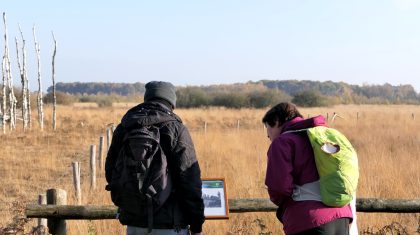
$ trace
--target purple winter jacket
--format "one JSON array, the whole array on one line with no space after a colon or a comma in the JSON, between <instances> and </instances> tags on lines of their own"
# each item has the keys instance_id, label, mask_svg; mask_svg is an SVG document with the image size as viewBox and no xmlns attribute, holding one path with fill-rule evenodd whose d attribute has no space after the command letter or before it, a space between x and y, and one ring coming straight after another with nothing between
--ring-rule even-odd
<instances>
[{"instance_id":1,"label":"purple winter jacket","mask_svg":"<svg viewBox=\"0 0 420 235\"><path fill-rule=\"evenodd\" d=\"M279 136L272 141L267 154L268 156L266 177L265 181L271 201L279 207L277 216L283 224L283 228L286 235L298 233L321 225L342 217L353 218L351 209L349 205L339 208L329 207L318 201L294 201L291 197L293 191L294 185L301 185L319 180L319 176L316 168L313 151L306 132L295 132L283 133L287 131L298 130L318 126L326 126L325 118L321 115L313 118L305 119L298 117L285 123Z\"/></svg>"}]
</instances>

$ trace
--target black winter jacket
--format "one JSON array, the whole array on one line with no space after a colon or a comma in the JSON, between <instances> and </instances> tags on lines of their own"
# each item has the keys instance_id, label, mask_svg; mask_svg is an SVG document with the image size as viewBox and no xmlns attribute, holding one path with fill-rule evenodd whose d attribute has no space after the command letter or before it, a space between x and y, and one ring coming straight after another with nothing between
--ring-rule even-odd
<instances>
[{"instance_id":1,"label":"black winter jacket","mask_svg":"<svg viewBox=\"0 0 420 235\"><path fill-rule=\"evenodd\" d=\"M204 207L201 189L202 184L200 176L200 170L191 137L187 129L182 123L180 118L164 105L159 102L146 102L138 105L129 110L123 117L121 122L114 131L112 142L107 155L105 166L106 179L109 185L110 181L111 183L113 170L121 148L123 139L127 130L137 125L147 125L158 124L167 121L160 127L161 139L161 146L166 156L173 183L174 190L168 199L160 209L154 214L153 221L153 228L159 229L180 228L186 228L189 224L191 232L201 232L204 221ZM124 224L132 226L143 227L147 227L147 219L141 218L134 218L134 216L121 211L119 220ZM142 109L150 110L147 115L139 112Z\"/></svg>"}]
</instances>

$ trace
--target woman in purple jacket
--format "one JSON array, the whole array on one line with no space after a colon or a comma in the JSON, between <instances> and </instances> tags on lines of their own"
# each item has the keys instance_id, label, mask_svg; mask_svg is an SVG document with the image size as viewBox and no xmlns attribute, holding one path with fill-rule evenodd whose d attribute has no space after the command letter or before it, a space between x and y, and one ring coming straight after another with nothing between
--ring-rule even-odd
<instances>
[{"instance_id":1,"label":"woman in purple jacket","mask_svg":"<svg viewBox=\"0 0 420 235\"><path fill-rule=\"evenodd\" d=\"M320 116L304 119L297 109L296 106L290 103L280 103L269 110L265 115L262 120L267 128L268 137L271 141L268 153L267 169L265 183L268 187L268 191L271 201L279 207L277 211L277 217L283 224L283 228L286 235L302 235L309 234L314 235L318 234L333 235L345 235L349 234L349 223L351 223L353 217L350 205L339 208L331 207L327 206L320 201L319 188L317 184L319 177L316 167L312 148L305 131L296 131L317 126L327 126L324 117ZM302 188L306 190L297 190Z\"/></svg>"}]
</instances>

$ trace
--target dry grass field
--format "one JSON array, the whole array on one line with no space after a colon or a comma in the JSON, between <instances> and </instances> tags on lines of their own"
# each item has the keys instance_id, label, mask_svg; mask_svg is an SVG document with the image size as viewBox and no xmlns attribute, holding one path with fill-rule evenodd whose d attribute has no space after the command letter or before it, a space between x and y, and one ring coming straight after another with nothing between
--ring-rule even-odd
<instances>
[{"instance_id":1,"label":"dry grass field","mask_svg":"<svg viewBox=\"0 0 420 235\"><path fill-rule=\"evenodd\" d=\"M68 192L68 204L76 204L72 180L72 161L81 161L83 204L112 204L108 192L104 190L105 184L103 173L98 170L97 190L89 191L89 149L91 144L98 144L100 135L104 135L108 124L113 123L117 124L127 108L117 106L106 108L59 106L58 111L58 129L54 132L48 128L43 132L38 132L36 122L31 131L24 132L19 129L12 133L0 134L0 227L5 228L13 222L13 217L19 214L24 205L36 202L38 196L50 188L62 188ZM342 131L352 142L358 151L361 175L358 192L358 197L419 199L420 193L420 106L359 106L354 105L323 108L300 109L305 116L327 115L331 118L333 111L340 115L330 125ZM229 198L245 198L268 197L264 183L266 159L266 153L269 143L261 119L266 110L247 109L235 110L216 108L175 111L182 118L190 130L196 149L203 177L226 177ZM245 214L231 214L229 220L215 221L206 221L203 234L282 234L281 224L277 220L274 213L247 213ZM400 214L358 213L359 230L375 232L379 229L394 222L401 224L409 235L419 233L420 214ZM67 221L68 234L124 234L124 228L117 221L104 220L100 221ZM51 108L47 108L46 126L51 127ZM27 223L25 233L28 233L37 220L33 219Z\"/></svg>"}]
</instances>

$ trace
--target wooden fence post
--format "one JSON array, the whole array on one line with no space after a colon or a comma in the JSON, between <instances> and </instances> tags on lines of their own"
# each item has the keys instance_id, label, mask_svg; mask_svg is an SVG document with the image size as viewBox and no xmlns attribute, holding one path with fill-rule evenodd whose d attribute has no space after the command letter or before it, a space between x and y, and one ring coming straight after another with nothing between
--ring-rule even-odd
<instances>
[{"instance_id":1,"label":"wooden fence post","mask_svg":"<svg viewBox=\"0 0 420 235\"><path fill-rule=\"evenodd\" d=\"M48 189L46 193L47 200L47 204L60 205L66 205L67 203L67 192L61 189ZM55 219L48 219L48 223L47 221L49 232L53 235L65 235L67 234L66 227L66 222L65 220Z\"/></svg>"},{"instance_id":2,"label":"wooden fence post","mask_svg":"<svg viewBox=\"0 0 420 235\"><path fill-rule=\"evenodd\" d=\"M100 136L99 141L98 158L99 156L99 168L101 171L104 167L103 151L104 137L105 136Z\"/></svg>"},{"instance_id":3,"label":"wooden fence post","mask_svg":"<svg viewBox=\"0 0 420 235\"><path fill-rule=\"evenodd\" d=\"M208 132L207 131L207 122L204 122L204 133Z\"/></svg>"},{"instance_id":4,"label":"wooden fence post","mask_svg":"<svg viewBox=\"0 0 420 235\"><path fill-rule=\"evenodd\" d=\"M75 189L75 193L78 205L81 205L81 195L80 178L80 162L72 162L73 172L73 180Z\"/></svg>"},{"instance_id":5,"label":"wooden fence post","mask_svg":"<svg viewBox=\"0 0 420 235\"><path fill-rule=\"evenodd\" d=\"M39 205L43 205L47 204L47 201L46 194L40 194L38 197L38 203ZM47 219L42 218L38 218L38 226L48 227L47 226Z\"/></svg>"},{"instance_id":6,"label":"wooden fence post","mask_svg":"<svg viewBox=\"0 0 420 235\"><path fill-rule=\"evenodd\" d=\"M106 130L107 136L107 149L108 151L111 144L112 133L110 132L112 132L111 128L107 128L107 132Z\"/></svg>"},{"instance_id":7,"label":"wooden fence post","mask_svg":"<svg viewBox=\"0 0 420 235\"><path fill-rule=\"evenodd\" d=\"M91 189L95 189L96 187L96 147L95 145L91 145L90 148L90 167L91 185Z\"/></svg>"},{"instance_id":8,"label":"wooden fence post","mask_svg":"<svg viewBox=\"0 0 420 235\"><path fill-rule=\"evenodd\" d=\"M237 120L237 130L241 129L240 128L240 120Z\"/></svg>"}]
</instances>

